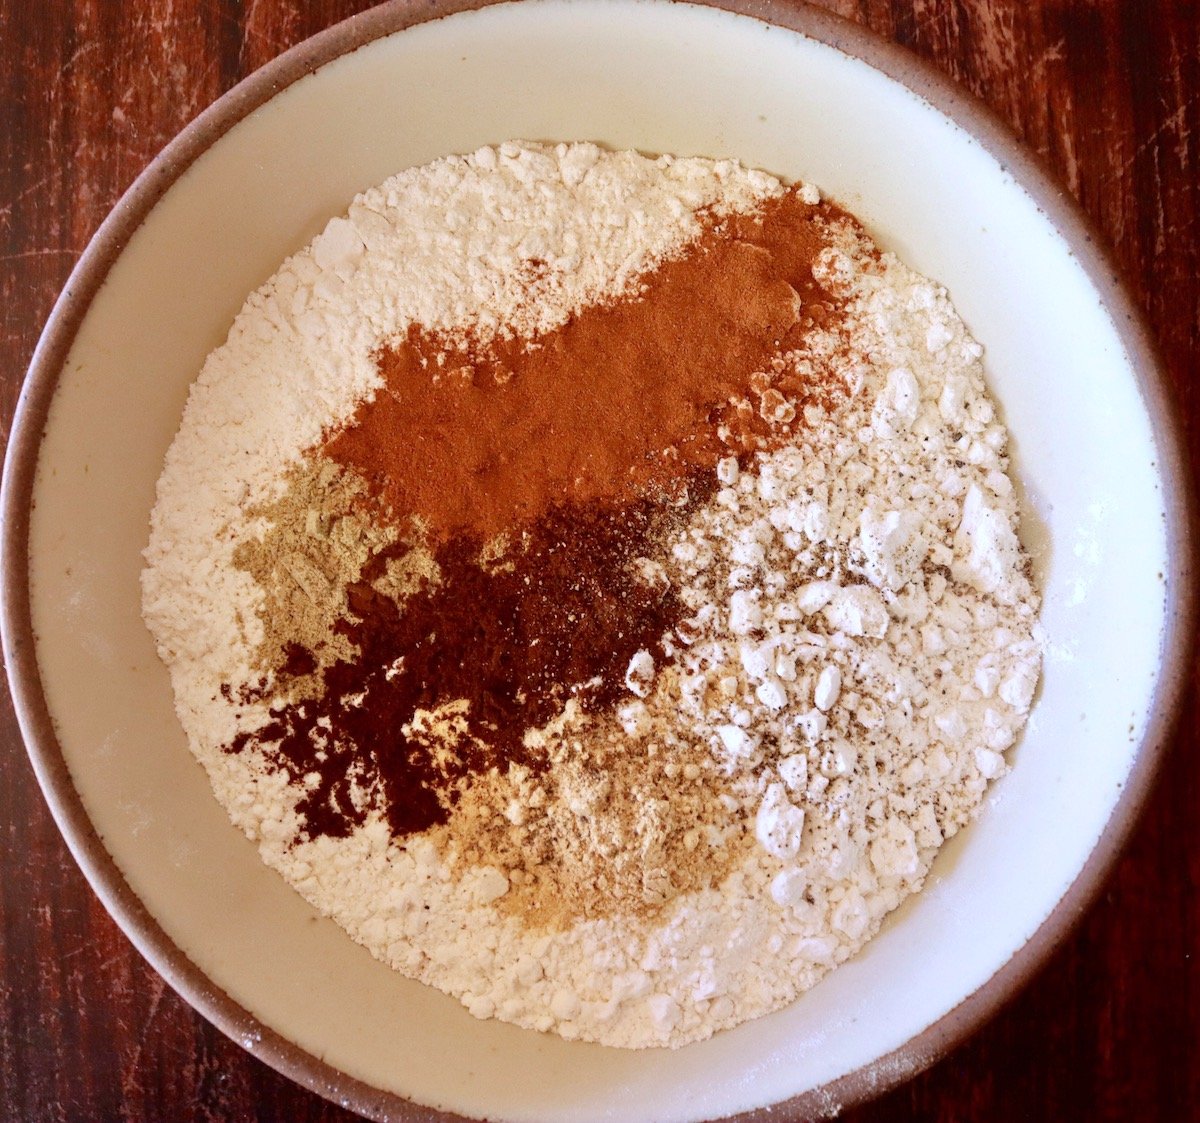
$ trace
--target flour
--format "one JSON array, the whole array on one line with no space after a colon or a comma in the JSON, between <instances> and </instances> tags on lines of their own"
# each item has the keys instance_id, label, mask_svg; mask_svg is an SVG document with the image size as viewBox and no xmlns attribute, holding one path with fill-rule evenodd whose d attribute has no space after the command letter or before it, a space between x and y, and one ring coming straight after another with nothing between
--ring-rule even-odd
<instances>
[{"instance_id":1,"label":"flour","mask_svg":"<svg viewBox=\"0 0 1200 1123\"><path fill-rule=\"evenodd\" d=\"M675 589L689 613L653 651L637 650L624 670L625 701L601 719L572 703L524 740L548 768L498 767L464 791L456 813L435 829L399 839L374 803L367 773L351 773L343 799L358 802L359 824L343 838L313 832L300 804L320 778L280 772L262 743L227 752L234 739L270 728L272 691L283 690L281 616L301 620L306 648L349 611L344 587L396 536L363 529L354 483L319 489L349 535L337 565L298 570L294 559L331 531L304 507L321 470L311 451L381 388L375 353L414 324L455 337L539 339L597 302L633 298L657 264L687 251L710 215L751 213L785 190L776 180L732 163L609 154L591 145L503 146L405 172L361 197L251 298L196 383L159 485L143 582L143 611L171 673L180 718L222 804L273 869L386 963L459 998L472 1014L615 1046L680 1045L780 1007L856 952L904 897L920 888L939 846L972 819L1029 713L1039 672L1035 608L1005 456L1006 435L985 392L981 354L941 289L873 248L853 223L834 223L813 275L837 298L840 321L815 328L777 364L838 391L807 405L779 393L768 370L747 392L744 408L773 425L803 425L795 441L712 464L713 491L641 564L645 583ZM404 733L452 761L464 732L461 708L423 712Z\"/></svg>"}]
</instances>

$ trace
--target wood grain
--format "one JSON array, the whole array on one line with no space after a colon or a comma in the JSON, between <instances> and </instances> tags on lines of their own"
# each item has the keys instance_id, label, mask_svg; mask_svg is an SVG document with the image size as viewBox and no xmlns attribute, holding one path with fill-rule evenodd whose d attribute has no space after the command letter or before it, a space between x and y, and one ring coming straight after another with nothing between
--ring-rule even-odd
<instances>
[{"instance_id":1,"label":"wood grain","mask_svg":"<svg viewBox=\"0 0 1200 1123\"><path fill-rule=\"evenodd\" d=\"M1120 268L1157 332L1185 419L1194 464L1200 463L1200 253L1196 250L1200 209L1200 16L1190 0L824 0L822 4L923 55L990 104L1046 162L1111 241ZM358 0L45 0L0 0L0 402L6 433L23 374L43 322L76 257L125 186L182 126L236 81L292 44L368 5ZM995 1019L958 1051L892 1094L844 1116L855 1123L916 1120L1185 1120L1200 1116L1200 712L1196 674L1179 736L1143 821L1097 904L1037 978ZM14 1121L209 1120L345 1120L353 1118L265 1068L193 1013L152 971L116 929L81 877L40 799L6 696L0 710L0 1119Z\"/></svg>"}]
</instances>

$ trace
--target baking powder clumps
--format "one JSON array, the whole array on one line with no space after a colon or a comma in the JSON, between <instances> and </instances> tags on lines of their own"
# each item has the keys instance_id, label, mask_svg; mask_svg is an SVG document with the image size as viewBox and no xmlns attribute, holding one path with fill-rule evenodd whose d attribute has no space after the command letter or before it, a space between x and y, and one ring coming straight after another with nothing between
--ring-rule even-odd
<instances>
[{"instance_id":1,"label":"baking powder clumps","mask_svg":"<svg viewBox=\"0 0 1200 1123\"><path fill-rule=\"evenodd\" d=\"M842 417L813 423L803 442L760 458L753 471L734 478L678 544L673 557L699 612L681 659L681 702L753 805L757 837L767 858L746 873L750 893L730 904L732 915L760 915L767 899L781 909L774 931L796 941L773 965L780 978L803 977L854 952L904 896L920 887L938 846L974 817L987 783L1007 768L1003 755L1024 723L1038 674L1039 652L1033 637L1036 601L1015 536L1016 509L1004 458L1005 435L985 394L980 355L943 292L887 255L877 264L849 248L827 260L852 293L850 332L861 387Z\"/></svg>"},{"instance_id":2,"label":"baking powder clumps","mask_svg":"<svg viewBox=\"0 0 1200 1123\"><path fill-rule=\"evenodd\" d=\"M263 859L382 960L459 998L473 1014L617 1046L680 1045L784 1005L864 944L903 897L920 888L938 846L972 818L1028 713L1038 677L1035 613L1000 426L985 391L980 354L942 291L872 246L850 220L830 219L810 272L821 294L801 339L755 375L729 414L789 437L738 445L717 459L628 561L638 597L661 588L680 603L669 630L631 651L619 669L620 702L601 714L569 699L546 722L525 730L518 755L469 775L455 770L478 745L461 699L416 714L404 730L437 776L454 776L452 812L429 830L399 835L366 766L353 761L329 793L320 767L299 776L278 767L269 733L285 704L303 715L326 671L362 653L361 605L398 613L451 577L413 530L381 515L365 481L311 451L383 389L374 356L412 326L472 341L545 338L597 303L638 299L658 265L692 251L713 215L752 215L785 193L776 180L731 164L607 153L592 146L503 146L407 172L362 197L252 298L198 382L160 484L144 581L145 613L172 673L181 720L233 821L258 840ZM310 723L316 760L338 751L336 722ZM334 835L315 828L313 795L340 808ZM499 573L521 559L491 544L478 557ZM823 389L805 397L777 390L802 383ZM347 707L370 704L370 691L347 694ZM399 658L372 689L405 672Z\"/></svg>"}]
</instances>

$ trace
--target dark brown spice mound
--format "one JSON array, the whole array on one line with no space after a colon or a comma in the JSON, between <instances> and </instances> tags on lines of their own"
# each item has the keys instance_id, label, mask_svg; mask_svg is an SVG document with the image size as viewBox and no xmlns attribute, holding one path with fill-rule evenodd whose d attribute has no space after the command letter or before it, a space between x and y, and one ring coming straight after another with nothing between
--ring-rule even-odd
<instances>
[{"instance_id":1,"label":"dark brown spice mound","mask_svg":"<svg viewBox=\"0 0 1200 1123\"><path fill-rule=\"evenodd\" d=\"M402 607L371 585L408 547L397 543L378 552L348 592L350 614L335 629L357 649L357 655L322 669L318 696L272 707L270 723L253 735L243 734L230 746L235 752L254 742L295 779L316 777L299 807L309 836L345 837L374 806L384 812L395 836L404 836L446 821L465 777L514 761L539 771L543 760L523 746L524 730L546 724L574 697L585 712L609 711L627 691L624 677L633 654L645 649L662 659L661 639L685 611L669 585L647 583L635 565L712 490L710 471L690 482L686 503L644 499L625 506L561 504L524 531L505 554L480 565L482 541L459 535L434 550L441 578L408 597ZM442 716L441 730L423 729L419 711ZM293 649L288 666L305 673L314 665Z\"/></svg>"}]
</instances>

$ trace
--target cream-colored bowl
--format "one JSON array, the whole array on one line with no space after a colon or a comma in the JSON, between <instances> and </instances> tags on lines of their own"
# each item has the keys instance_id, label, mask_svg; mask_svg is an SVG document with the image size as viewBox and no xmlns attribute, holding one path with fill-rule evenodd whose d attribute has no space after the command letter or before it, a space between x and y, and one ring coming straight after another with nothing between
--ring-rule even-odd
<instances>
[{"instance_id":1,"label":"cream-colored bowl","mask_svg":"<svg viewBox=\"0 0 1200 1123\"><path fill-rule=\"evenodd\" d=\"M550 0L453 13L465 5L389 4L305 44L251 78L194 123L141 178L92 242L55 311L34 361L5 470L4 640L18 709L39 777L66 837L97 892L146 957L201 1011L265 1061L361 1112L398 1119L423 1114L412 1103L501 1120L694 1120L794 1100L789 1110L808 1115L879 1090L923 1065L974 1025L1037 964L1090 897L1141 802L1176 699L1190 610L1185 482L1161 378L1137 318L1076 213L983 111L905 55L826 15L762 5L789 28L709 7L628 0ZM725 157L814 182L860 216L883 245L944 285L986 351L991 383L1012 432L1049 638L1043 687L1011 774L996 786L979 822L948 845L925 892L901 908L869 948L788 1009L679 1051L621 1052L472 1019L457 1002L391 973L266 869L217 804L173 714L168 679L139 616L138 577L155 483L192 379L247 295L361 190L410 165L506 139L594 139L616 147Z\"/></svg>"}]
</instances>

